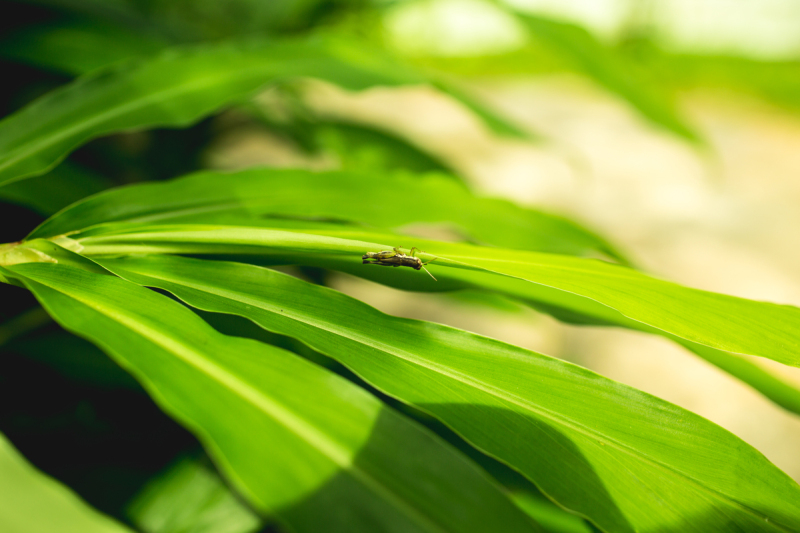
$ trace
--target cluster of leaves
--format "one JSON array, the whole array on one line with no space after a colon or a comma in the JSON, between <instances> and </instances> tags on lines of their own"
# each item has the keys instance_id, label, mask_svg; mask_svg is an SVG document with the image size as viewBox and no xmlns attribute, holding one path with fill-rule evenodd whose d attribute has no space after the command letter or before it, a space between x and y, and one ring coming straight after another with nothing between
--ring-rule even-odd
<instances>
[{"instance_id":1,"label":"cluster of leaves","mask_svg":"<svg viewBox=\"0 0 800 533\"><path fill-rule=\"evenodd\" d=\"M800 529L800 487L753 448L700 416L566 362L444 325L392 317L323 285L328 271L338 271L402 289L421 291L475 290L508 298L570 323L624 327L667 337L745 382L785 408L800 413L800 391L736 354L756 355L800 367L800 310L690 289L639 273L611 243L568 219L473 194L432 155L379 131L314 121L301 113L287 124L251 109L250 96L267 86L280 87L291 101L297 78L315 77L349 89L429 83L459 99L499 132L521 134L516 127L433 77L391 59L336 28L374 18L374 9L355 1L117 2L53 1L28 10L32 21L7 34L0 53L30 69L0 126L0 197L50 216L21 240L0 246L0 278L8 295L29 291L41 305L8 321L0 332L0 343L53 319L59 326L98 347L119 366L77 338L53 329L8 343L21 369L2 382L15 394L44 368L126 396L116 403L147 411L142 392L200 442L165 422L157 467L176 459L163 474L152 476L153 464L137 469L127 489L111 503L91 495L115 485L104 477L72 484L96 506L129 523L114 521L78 500L68 489L33 469L4 438L0 443L0 524L8 531L228 531L236 533L269 529L311 531L788 531ZM366 147L380 157L342 158L355 168L324 172L257 168L234 173L198 172L198 152L215 127L204 119L229 107L313 150L336 132L334 148L348 154ZM634 90L610 54L598 58L589 35L562 24L524 16L533 33L651 118L687 138L693 136L672 111ZM364 266L360 255L412 242L435 258L437 282L411 269ZM458 243L402 236L410 224L445 225L462 237ZM12 441L36 439L30 420L8 411L0 419ZM148 146L125 154L126 132L186 127L182 134L156 130ZM148 177L185 177L105 189L138 174ZM313 284L270 267L299 266ZM55 86L32 102L35 78ZM47 403L59 403L52 390L40 389ZM402 208L404 198L418 202L413 209ZM83 410L88 427L97 415Z\"/></svg>"}]
</instances>

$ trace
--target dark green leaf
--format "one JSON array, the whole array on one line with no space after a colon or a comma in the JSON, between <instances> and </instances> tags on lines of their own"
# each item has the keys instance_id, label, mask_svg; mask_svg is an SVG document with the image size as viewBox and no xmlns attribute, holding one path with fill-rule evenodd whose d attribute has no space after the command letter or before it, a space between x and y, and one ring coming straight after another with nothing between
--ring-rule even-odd
<instances>
[{"instance_id":1,"label":"dark green leaf","mask_svg":"<svg viewBox=\"0 0 800 533\"><path fill-rule=\"evenodd\" d=\"M80 75L128 58L155 53L167 46L167 42L151 34L133 31L120 25L110 25L88 20L66 20L34 26L25 27L5 35L0 44L0 55L9 59L72 75Z\"/></svg>"},{"instance_id":2,"label":"dark green leaf","mask_svg":"<svg viewBox=\"0 0 800 533\"><path fill-rule=\"evenodd\" d=\"M29 179L3 184L0 188L0 200L26 206L43 215L52 215L67 206L86 197L111 187L112 183L80 167L65 162L44 175L38 176Z\"/></svg>"}]
</instances>

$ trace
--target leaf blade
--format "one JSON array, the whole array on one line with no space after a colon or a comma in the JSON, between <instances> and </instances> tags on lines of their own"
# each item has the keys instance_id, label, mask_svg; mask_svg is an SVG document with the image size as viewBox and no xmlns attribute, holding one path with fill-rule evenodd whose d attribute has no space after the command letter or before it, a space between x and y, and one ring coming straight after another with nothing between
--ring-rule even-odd
<instances>
[{"instance_id":1,"label":"leaf blade","mask_svg":"<svg viewBox=\"0 0 800 533\"><path fill-rule=\"evenodd\" d=\"M29 263L8 267L29 287L59 323L100 345L138 378L164 409L196 433L237 488L263 512L274 512L299 531L335 530L370 531L377 525L389 531L481 531L489 527L513 531L538 529L478 470L442 442L385 407L381 403L351 383L282 350L249 340L219 334L185 307L151 291L119 279L58 264ZM439 464L440 470L428 470L428 464ZM337 509L337 513L327 514L324 509Z\"/></svg>"},{"instance_id":2,"label":"leaf blade","mask_svg":"<svg viewBox=\"0 0 800 533\"><path fill-rule=\"evenodd\" d=\"M136 526L147 533L254 533L262 528L262 518L242 504L226 486L219 476L198 460L183 459L153 480L137 494L127 508L126 514Z\"/></svg>"},{"instance_id":3,"label":"leaf blade","mask_svg":"<svg viewBox=\"0 0 800 533\"><path fill-rule=\"evenodd\" d=\"M273 79L302 76L319 77L351 89L361 89L378 84L392 85L424 82L423 78L396 65L389 67L376 61L366 52L341 42L308 39L304 41L243 41L167 49L153 58L130 61L91 73L47 95L0 122L0 183L6 183L44 172L55 165L70 151L85 141L111 132L158 126L185 126L227 103L249 95Z\"/></svg>"},{"instance_id":4,"label":"leaf blade","mask_svg":"<svg viewBox=\"0 0 800 533\"><path fill-rule=\"evenodd\" d=\"M13 446L4 435L0 434L0 499L3 503L0 507L0 528L7 532L22 531L33 533L49 533L57 530L66 533L130 533L129 529L90 507L69 489L53 479L35 469Z\"/></svg>"},{"instance_id":5,"label":"leaf blade","mask_svg":"<svg viewBox=\"0 0 800 533\"><path fill-rule=\"evenodd\" d=\"M550 254L414 239L415 245L429 252L424 258L438 257L435 267L445 277L450 269L472 272L490 272L581 297L617 311L630 319L696 343L724 351L766 357L788 365L800 366L800 331L796 326L800 318L800 309L790 306L755 301L689 288L647 276L631 269L594 260ZM348 230L329 230L297 231L194 225L137 226L121 224L117 227L97 228L74 236L86 255L139 253L226 254L278 258L303 264L358 264L364 252L391 249L400 238L390 234ZM418 286L436 288L432 281L414 281Z\"/></svg>"},{"instance_id":6,"label":"leaf blade","mask_svg":"<svg viewBox=\"0 0 800 533\"><path fill-rule=\"evenodd\" d=\"M313 172L301 170L279 170L261 168L232 173L202 172L169 182L144 184L116 189L87 199L52 217L31 233L28 239L57 236L103 223L128 222L250 224L268 224L277 217L296 217L306 219L335 219L389 228L420 222L458 227L478 241L513 248L583 255L602 253L619 259L622 255L603 239L568 219L532 209L526 209L504 200L478 197L446 177L431 175L423 177L374 175L349 172Z\"/></svg>"},{"instance_id":7,"label":"leaf blade","mask_svg":"<svg viewBox=\"0 0 800 533\"><path fill-rule=\"evenodd\" d=\"M570 364L448 327L387 316L349 297L259 267L172 257L143 257L99 260L107 268L132 281L168 290L191 305L209 311L243 315L270 331L298 338L316 350L337 359L374 386L399 399L431 413L482 450L517 468L557 502L588 518L607 531L657 530L693 514L705 505L695 524L681 523L682 531L725 531L708 516L728 516L733 522L755 526L764 518L752 509L768 509L777 498L789 506L769 521L793 520L791 493L800 495L800 488L748 446L720 428L688 412ZM724 465L733 461L749 472L742 477L765 487L737 489L727 485ZM756 503L750 494L774 489L780 483L786 491Z\"/></svg>"}]
</instances>

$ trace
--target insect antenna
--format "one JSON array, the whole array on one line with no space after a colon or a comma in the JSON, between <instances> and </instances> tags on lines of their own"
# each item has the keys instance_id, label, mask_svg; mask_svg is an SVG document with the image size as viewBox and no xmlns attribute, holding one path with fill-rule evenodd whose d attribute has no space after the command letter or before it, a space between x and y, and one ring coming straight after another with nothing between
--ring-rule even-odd
<instances>
[{"instance_id":1,"label":"insect antenna","mask_svg":"<svg viewBox=\"0 0 800 533\"><path fill-rule=\"evenodd\" d=\"M423 266L422 267L435 281L439 281L428 271L428 269Z\"/></svg>"}]
</instances>

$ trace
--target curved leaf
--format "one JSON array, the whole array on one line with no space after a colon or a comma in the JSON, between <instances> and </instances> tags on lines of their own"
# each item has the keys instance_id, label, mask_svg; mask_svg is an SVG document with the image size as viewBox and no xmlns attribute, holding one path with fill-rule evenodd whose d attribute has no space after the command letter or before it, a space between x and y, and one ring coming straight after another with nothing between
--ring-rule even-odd
<instances>
[{"instance_id":1,"label":"curved leaf","mask_svg":"<svg viewBox=\"0 0 800 533\"><path fill-rule=\"evenodd\" d=\"M0 530L9 533L23 532L28 533L52 533L57 531L63 533L130 533L129 529L110 518L91 508L70 490L55 480L36 470L11 444L4 435L0 434Z\"/></svg>"},{"instance_id":2,"label":"curved leaf","mask_svg":"<svg viewBox=\"0 0 800 533\"><path fill-rule=\"evenodd\" d=\"M72 150L86 141L110 133L156 127L181 127L191 124L225 105L249 96L269 82L300 77L319 78L352 90L360 90L377 85L421 84L427 82L426 78L362 43L330 38L313 38L301 40L252 40L169 48L150 58L125 61L90 73L48 94L0 122L0 184L43 173L54 166ZM507 132L515 129L501 118L471 102L469 107L479 113L490 127Z\"/></svg>"},{"instance_id":3,"label":"curved leaf","mask_svg":"<svg viewBox=\"0 0 800 533\"><path fill-rule=\"evenodd\" d=\"M126 513L137 527L145 533L254 533L262 528L262 519L242 504L223 482L218 475L197 460L184 459L172 466L168 470L152 481L137 495L129 506Z\"/></svg>"},{"instance_id":4,"label":"curved leaf","mask_svg":"<svg viewBox=\"0 0 800 533\"><path fill-rule=\"evenodd\" d=\"M26 206L43 215L51 215L75 202L111 187L113 183L82 168L65 162L47 173L25 180L8 183L0 186L0 200Z\"/></svg>"},{"instance_id":5,"label":"curved leaf","mask_svg":"<svg viewBox=\"0 0 800 533\"><path fill-rule=\"evenodd\" d=\"M61 264L29 263L6 267L29 288L58 323L96 343L138 378L163 409L196 433L225 474L246 498L262 512L275 512L297 531L394 531L398 532L523 531L538 530L480 470L435 436L391 410L357 386L289 352L251 340L221 335L179 303L130 282Z\"/></svg>"},{"instance_id":6,"label":"curved leaf","mask_svg":"<svg viewBox=\"0 0 800 533\"><path fill-rule=\"evenodd\" d=\"M518 469L560 504L592 520L606 531L729 531L733 523L745 530L782 531L800 527L800 487L757 452L727 431L690 412L566 362L446 326L388 316L350 297L270 270L248 265L173 257L145 256L99 260L100 264L131 281L167 290L191 305L209 311L241 315L274 332L296 338L339 361L380 390L431 413L479 448Z\"/></svg>"},{"instance_id":7,"label":"curved leaf","mask_svg":"<svg viewBox=\"0 0 800 533\"><path fill-rule=\"evenodd\" d=\"M33 26L23 27L4 35L0 43L0 56L12 60L71 75L79 75L131 57L155 53L168 46L168 41L142 29L135 31L120 25L105 24L95 20L70 19L53 21Z\"/></svg>"},{"instance_id":8,"label":"curved leaf","mask_svg":"<svg viewBox=\"0 0 800 533\"><path fill-rule=\"evenodd\" d=\"M434 264L441 279L446 279L450 269L491 272L580 296L578 303L583 306L583 297L617 311L628 318L690 341L724 351L766 357L788 365L800 366L800 309L791 306L755 301L689 288L647 276L634 270L600 261L566 256L415 239L414 244L425 249L424 259L438 258ZM362 254L368 251L388 250L399 244L397 236L355 231L316 230L309 232L226 226L182 225L153 226L129 224L102 226L74 236L73 244L86 255L99 255L141 253L219 254L279 257L283 260L297 263L335 261L360 265ZM420 287L435 287L435 282L420 275L414 282ZM364 264L361 268L376 268Z\"/></svg>"},{"instance_id":9,"label":"curved leaf","mask_svg":"<svg viewBox=\"0 0 800 533\"><path fill-rule=\"evenodd\" d=\"M423 178L397 175L377 176L347 172L328 172L318 173L301 170L253 169L234 173L203 172L168 182L143 184L115 189L92 197L74 205L46 221L30 234L29 238L51 237L109 222L206 223L218 224L271 225L276 218L333 219L357 222L379 227L396 227L418 222L454 226L478 241L513 248L584 255L600 252L619 259L619 254L603 239L565 218L517 206L508 201L476 197L453 180L430 174Z\"/></svg>"},{"instance_id":10,"label":"curved leaf","mask_svg":"<svg viewBox=\"0 0 800 533\"><path fill-rule=\"evenodd\" d=\"M55 165L71 150L90 139L113 132L160 126L180 127L190 124L224 105L251 94L270 81L301 76L317 77L353 89L362 89L375 85L392 85L424 82L423 78L398 66L378 61L366 51L340 41L312 39L289 41L254 41L215 44L169 49L150 59L127 62L94 72L52 92L0 122L0 184L44 172Z\"/></svg>"},{"instance_id":11,"label":"curved leaf","mask_svg":"<svg viewBox=\"0 0 800 533\"><path fill-rule=\"evenodd\" d=\"M379 269L365 270L361 265L330 258L315 265L334 269L406 290L442 290L479 289L492 291L525 303L541 312L549 314L562 321L579 325L617 326L662 336L679 344L696 355L747 384L778 405L800 415L800 389L777 375L742 356L695 343L626 317L619 312L596 301L581 297L575 294L513 278L497 276L487 272L481 272L450 268L444 276L436 274L442 287L435 287L426 283L421 286L418 278L403 275L399 272L385 272Z\"/></svg>"},{"instance_id":12,"label":"curved leaf","mask_svg":"<svg viewBox=\"0 0 800 533\"><path fill-rule=\"evenodd\" d=\"M533 38L539 41L550 50L558 54L579 72L588 76L607 89L623 98L651 121L675 133L688 140L698 142L700 138L695 130L688 125L676 111L674 104L660 87L643 75L640 67L634 63L629 61L620 53L603 44L587 30L579 26L519 11L514 11L515 15Z\"/></svg>"},{"instance_id":13,"label":"curved leaf","mask_svg":"<svg viewBox=\"0 0 800 533\"><path fill-rule=\"evenodd\" d=\"M256 169L232 174L200 173L166 183L142 184L107 192L85 200L48 220L32 233L30 237L45 237L66 233L109 221L139 221L178 222L202 221L223 222L245 221L249 224L276 224L275 215L311 219L329 218L389 226L422 221L455 221L467 233L489 244L530 250L585 253L593 249L619 257L604 241L562 219L519 208L507 202L474 198L453 183L440 183L444 178L426 177L424 181L385 176L378 177L338 173ZM461 270L449 272L447 281L463 280L466 284L450 285L452 289L474 286L491 289L525 301L540 310L568 322L621 326L666 336L713 364L748 384L782 407L800 414L800 390L743 358L679 338L626 317L610 308L570 293L516 280ZM334 266L356 275L374 277L374 269L366 271L359 265L345 263ZM412 198L408 208L395 207L398 198ZM379 276L382 283L397 284L398 276ZM415 284L401 288L419 290ZM399 275L400 283L407 278ZM304 194L312 189L316 194ZM436 288L425 285L425 290Z\"/></svg>"}]
</instances>

